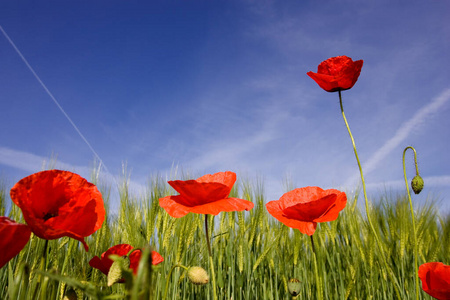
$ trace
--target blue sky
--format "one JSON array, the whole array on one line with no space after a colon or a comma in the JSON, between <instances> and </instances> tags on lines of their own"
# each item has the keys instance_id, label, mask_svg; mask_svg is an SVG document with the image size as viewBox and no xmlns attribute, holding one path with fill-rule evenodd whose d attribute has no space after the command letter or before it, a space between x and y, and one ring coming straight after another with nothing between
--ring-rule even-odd
<instances>
[{"instance_id":1,"label":"blue sky","mask_svg":"<svg viewBox=\"0 0 450 300\"><path fill-rule=\"evenodd\" d=\"M99 156L112 176L120 181L122 164L126 163L133 188L144 187L153 174L170 175L174 165L196 176L227 170L235 171L240 179L263 180L267 200L277 200L286 190L284 182L290 179L292 187L315 186L353 191L359 185L359 175L350 140L340 113L338 94L325 92L305 74L309 71L317 71L317 64L330 57L344 55L365 61L359 80L352 89L343 92L344 109L354 135L368 186L369 196L385 191L403 192L402 151L411 144L418 152L419 168L426 185L422 194L413 198L416 203L423 203L427 197L438 199L443 210L450 213L450 158L448 154L450 133L450 42L449 1L283 1L45 1L3 1L0 5L0 25L51 93ZM95 156L18 54L2 32L0 38L0 174L7 190L19 179L42 169L42 163L57 155L56 167L71 170L89 178ZM408 178L414 177L413 154L407 153Z\"/></svg>"}]
</instances>

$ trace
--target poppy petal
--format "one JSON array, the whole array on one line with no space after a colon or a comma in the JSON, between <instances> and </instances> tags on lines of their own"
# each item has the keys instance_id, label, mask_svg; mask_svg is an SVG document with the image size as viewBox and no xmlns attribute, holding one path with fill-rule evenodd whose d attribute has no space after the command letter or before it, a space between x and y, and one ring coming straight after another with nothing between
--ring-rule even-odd
<instances>
[{"instance_id":1,"label":"poppy petal","mask_svg":"<svg viewBox=\"0 0 450 300\"><path fill-rule=\"evenodd\" d=\"M282 205L283 209L290 207L299 203L308 203L315 200L327 195L322 188L318 187L305 187L303 188L297 188L286 193L281 196L279 200L281 205Z\"/></svg>"},{"instance_id":2,"label":"poppy petal","mask_svg":"<svg viewBox=\"0 0 450 300\"><path fill-rule=\"evenodd\" d=\"M426 293L435 298L441 300L447 299L446 300L450 299L450 266L444 264L440 262L431 262L423 264L419 267L418 275L422 282L422 288Z\"/></svg>"},{"instance_id":3,"label":"poppy petal","mask_svg":"<svg viewBox=\"0 0 450 300\"><path fill-rule=\"evenodd\" d=\"M185 181L178 180L172 181L167 182L180 194L179 202L184 205L188 206L192 206L201 205L206 203L213 202L220 199L226 198L229 194L231 190L229 187L221 183L215 182L199 182L195 180L189 180Z\"/></svg>"},{"instance_id":4,"label":"poppy petal","mask_svg":"<svg viewBox=\"0 0 450 300\"><path fill-rule=\"evenodd\" d=\"M141 250L136 250L131 253L130 258L130 269L132 269L134 274L137 274L139 264L142 254ZM154 251L151 252L152 261L152 265L157 265L164 261L164 259L158 252Z\"/></svg>"},{"instance_id":5,"label":"poppy petal","mask_svg":"<svg viewBox=\"0 0 450 300\"><path fill-rule=\"evenodd\" d=\"M328 92L334 92L339 90L339 83L333 76L322 74L311 72L311 71L306 74L309 76L323 89Z\"/></svg>"},{"instance_id":6,"label":"poppy petal","mask_svg":"<svg viewBox=\"0 0 450 300\"><path fill-rule=\"evenodd\" d=\"M212 174L207 174L202 176L197 179L196 180L196 181L201 182L215 182L220 183L225 185L229 188L230 192L232 188L236 181L236 175L235 173L230 171L225 171L227 172L220 172L210 175Z\"/></svg>"},{"instance_id":7,"label":"poppy petal","mask_svg":"<svg viewBox=\"0 0 450 300\"><path fill-rule=\"evenodd\" d=\"M342 211L345 207L347 203L347 197L345 193L337 190L333 190L336 191L336 198L333 205L331 205L327 211L321 216L320 217L315 219L314 221L317 222L327 222L336 220L338 218L340 211Z\"/></svg>"},{"instance_id":8,"label":"poppy petal","mask_svg":"<svg viewBox=\"0 0 450 300\"><path fill-rule=\"evenodd\" d=\"M243 199L233 198L229 198L221 199L216 201L195 206L187 206L183 205L180 201L181 196L167 196L159 199L159 203L162 208L164 208L169 215L175 218L179 218L184 216L190 212L194 213L203 214L209 214L216 215L223 211L229 212L233 211L251 210L255 205L251 202Z\"/></svg>"},{"instance_id":9,"label":"poppy petal","mask_svg":"<svg viewBox=\"0 0 450 300\"><path fill-rule=\"evenodd\" d=\"M335 194L331 194L314 201L309 202L305 203L299 203L295 205L288 207L283 210L283 216L290 219L295 219L300 221L311 222L320 217L327 212L334 203L337 198Z\"/></svg>"},{"instance_id":10,"label":"poppy petal","mask_svg":"<svg viewBox=\"0 0 450 300\"><path fill-rule=\"evenodd\" d=\"M194 180L180 181L182 180L169 181L168 183L184 198L179 200L186 206L192 206L204 204L228 197L229 194L236 180L236 174L233 172L228 171L224 172L220 172L213 174L207 174Z\"/></svg>"},{"instance_id":11,"label":"poppy petal","mask_svg":"<svg viewBox=\"0 0 450 300\"><path fill-rule=\"evenodd\" d=\"M133 248L131 245L127 244L120 244L113 246L107 250L107 251L102 254L102 259L106 258L109 259L109 255L114 254L114 255L123 256L127 255Z\"/></svg>"},{"instance_id":12,"label":"poppy petal","mask_svg":"<svg viewBox=\"0 0 450 300\"><path fill-rule=\"evenodd\" d=\"M182 204L177 201L177 198L180 198L180 196L167 196L159 199L159 204L170 216L175 218L179 218L184 216L190 212L188 207Z\"/></svg>"},{"instance_id":13,"label":"poppy petal","mask_svg":"<svg viewBox=\"0 0 450 300\"><path fill-rule=\"evenodd\" d=\"M102 253L100 258L97 256L93 257L89 262L89 265L94 268L99 269L103 274L107 275L111 266L114 262L108 257L113 254L115 255L122 256L129 254L127 253L134 248L130 245L126 244L119 244L109 248L106 252ZM131 266L131 261L130 264Z\"/></svg>"},{"instance_id":14,"label":"poppy petal","mask_svg":"<svg viewBox=\"0 0 450 300\"><path fill-rule=\"evenodd\" d=\"M31 230L28 226L24 224L20 224L6 217L1 216L0 219L0 268L2 268L5 264L19 253L25 246L28 242L31 234Z\"/></svg>"},{"instance_id":15,"label":"poppy petal","mask_svg":"<svg viewBox=\"0 0 450 300\"><path fill-rule=\"evenodd\" d=\"M154 251L152 251L152 265L157 265L164 261L164 259L158 252Z\"/></svg>"},{"instance_id":16,"label":"poppy petal","mask_svg":"<svg viewBox=\"0 0 450 300\"><path fill-rule=\"evenodd\" d=\"M97 256L94 256L89 262L89 264L90 266L99 270L104 274L107 275L109 271L110 265L108 266L106 266L102 260Z\"/></svg>"},{"instance_id":17,"label":"poppy petal","mask_svg":"<svg viewBox=\"0 0 450 300\"><path fill-rule=\"evenodd\" d=\"M248 211L252 209L255 205L251 202L243 199L235 198L227 198L216 201L208 203L190 208L190 212L201 214L206 214L217 215L221 212L243 211L244 210Z\"/></svg>"},{"instance_id":18,"label":"poppy petal","mask_svg":"<svg viewBox=\"0 0 450 300\"><path fill-rule=\"evenodd\" d=\"M292 228L297 229L301 232L310 236L314 234L317 226L317 222L306 222L288 218L283 215L282 203L278 200L274 200L276 201L271 201L266 204L266 208L269 213L278 220L287 226Z\"/></svg>"},{"instance_id":19,"label":"poppy petal","mask_svg":"<svg viewBox=\"0 0 450 300\"><path fill-rule=\"evenodd\" d=\"M141 250L136 250L132 252L129 258L130 260L130 264L129 268L130 268L136 276L137 273L139 264L142 254Z\"/></svg>"},{"instance_id":20,"label":"poppy petal","mask_svg":"<svg viewBox=\"0 0 450 300\"><path fill-rule=\"evenodd\" d=\"M14 185L10 193L12 201L21 209L25 220L32 232L41 238L50 240L66 236L76 239L83 243L86 251L89 249L83 238L92 234L101 227L105 217L105 211L102 196L97 187L77 174L68 171L54 170L49 170L36 173L22 179Z\"/></svg>"}]
</instances>

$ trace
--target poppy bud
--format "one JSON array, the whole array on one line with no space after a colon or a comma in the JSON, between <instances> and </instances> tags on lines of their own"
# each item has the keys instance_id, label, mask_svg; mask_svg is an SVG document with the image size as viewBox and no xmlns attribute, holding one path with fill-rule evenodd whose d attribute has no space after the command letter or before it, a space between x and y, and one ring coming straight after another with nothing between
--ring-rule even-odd
<instances>
[{"instance_id":1,"label":"poppy bud","mask_svg":"<svg viewBox=\"0 0 450 300\"><path fill-rule=\"evenodd\" d=\"M193 266L195 267L190 267L188 270L188 274L187 274L190 281L194 284L199 285L203 285L208 283L209 281L209 276L205 269L201 268L203 267Z\"/></svg>"},{"instance_id":2,"label":"poppy bud","mask_svg":"<svg viewBox=\"0 0 450 300\"><path fill-rule=\"evenodd\" d=\"M74 289L70 288L69 289L65 291L63 300L78 300L78 296Z\"/></svg>"},{"instance_id":3,"label":"poppy bud","mask_svg":"<svg viewBox=\"0 0 450 300\"><path fill-rule=\"evenodd\" d=\"M297 296L300 292L301 287L301 283L298 279L294 278L291 278L288 282L288 289L289 293L293 296Z\"/></svg>"},{"instance_id":4,"label":"poppy bud","mask_svg":"<svg viewBox=\"0 0 450 300\"><path fill-rule=\"evenodd\" d=\"M113 284L118 282L122 279L123 275L123 270L128 269L130 265L130 260L128 256L125 256L115 259L109 270L107 277L107 284L108 286L112 286Z\"/></svg>"},{"instance_id":5,"label":"poppy bud","mask_svg":"<svg viewBox=\"0 0 450 300\"><path fill-rule=\"evenodd\" d=\"M424 182L422 178L418 175L417 175L412 179L411 184L411 186L415 194L419 194L422 190L424 186Z\"/></svg>"}]
</instances>

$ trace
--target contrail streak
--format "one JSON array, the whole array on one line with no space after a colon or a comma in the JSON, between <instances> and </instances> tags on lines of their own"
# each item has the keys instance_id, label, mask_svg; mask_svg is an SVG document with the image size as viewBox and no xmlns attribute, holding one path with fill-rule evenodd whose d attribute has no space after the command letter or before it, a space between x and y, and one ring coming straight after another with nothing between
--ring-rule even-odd
<instances>
[{"instance_id":1,"label":"contrail streak","mask_svg":"<svg viewBox=\"0 0 450 300\"><path fill-rule=\"evenodd\" d=\"M379 163L393 150L408 137L411 132L417 125L422 123L428 116L434 113L450 99L450 89L448 89L443 91L440 95L435 98L427 105L418 110L411 119L401 125L394 135L377 151L363 164L364 175L366 175L374 170ZM358 172L347 181L346 185L350 186L356 182L360 175Z\"/></svg>"},{"instance_id":2,"label":"contrail streak","mask_svg":"<svg viewBox=\"0 0 450 300\"><path fill-rule=\"evenodd\" d=\"M58 108L75 130L91 151L94 155L99 161L101 167L105 168L106 173L109 173L108 169L101 158L76 125L62 107L41 79L34 70L20 51L12 40L0 25L0 30L22 60L36 79L48 95L53 101Z\"/></svg>"}]
</instances>

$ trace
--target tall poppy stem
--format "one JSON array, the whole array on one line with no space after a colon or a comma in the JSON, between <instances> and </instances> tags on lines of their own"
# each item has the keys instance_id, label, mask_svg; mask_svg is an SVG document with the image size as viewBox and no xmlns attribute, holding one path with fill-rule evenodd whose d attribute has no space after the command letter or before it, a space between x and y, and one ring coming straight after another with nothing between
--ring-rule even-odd
<instances>
[{"instance_id":1,"label":"tall poppy stem","mask_svg":"<svg viewBox=\"0 0 450 300\"><path fill-rule=\"evenodd\" d=\"M317 262L316 253L313 238L312 234L310 237L312 246L313 254L314 272L316 283L317 300L322 300L323 298L322 288L321 283L319 278Z\"/></svg>"},{"instance_id":2,"label":"tall poppy stem","mask_svg":"<svg viewBox=\"0 0 450 300\"><path fill-rule=\"evenodd\" d=\"M339 89L339 96L341 112L346 126L350 137L351 139L354 152L357 162L362 182L364 196L366 203L366 207L367 215L368 213L368 203L366 189L365 182L361 165L358 154L356 149L356 145L349 126L346 118L344 112L342 101L341 91ZM370 216L368 214L368 219L370 220ZM371 223L370 221L368 222Z\"/></svg>"},{"instance_id":3,"label":"tall poppy stem","mask_svg":"<svg viewBox=\"0 0 450 300\"><path fill-rule=\"evenodd\" d=\"M356 148L355 142L346 118L344 112L342 101L341 90L338 90L341 112L346 126L350 137L352 142L353 148L357 162L360 173L362 183L366 209L367 219L370 227L372 231L381 254L381 257L384 263L387 272L391 278L392 281L395 282L394 286L398 299L403 299L400 297L400 293L397 286L398 282L394 276L391 269L389 267L385 258L383 248L379 239L376 231L371 221L369 204L366 189L365 182L361 165Z\"/></svg>"},{"instance_id":4,"label":"tall poppy stem","mask_svg":"<svg viewBox=\"0 0 450 300\"><path fill-rule=\"evenodd\" d=\"M417 161L417 155L416 151L413 147L409 146L404 149L403 154L403 170L406 188L410 206L412 220L414 248L414 257L415 277L416 299L418 300L420 291L419 288L418 265L418 257L417 240L416 235L415 220L414 211L411 198L409 187L407 180L405 162L405 154L408 149L409 149L413 150L414 154L415 165L416 171L416 175L419 175L419 173Z\"/></svg>"},{"instance_id":5,"label":"tall poppy stem","mask_svg":"<svg viewBox=\"0 0 450 300\"><path fill-rule=\"evenodd\" d=\"M213 295L215 300L217 300L216 283L215 274L214 270L212 253L209 236L208 231L208 216L209 215L205 214L205 227L206 239L209 255L209 262L211 273L213 289Z\"/></svg>"}]
</instances>

